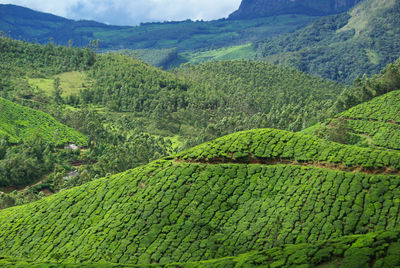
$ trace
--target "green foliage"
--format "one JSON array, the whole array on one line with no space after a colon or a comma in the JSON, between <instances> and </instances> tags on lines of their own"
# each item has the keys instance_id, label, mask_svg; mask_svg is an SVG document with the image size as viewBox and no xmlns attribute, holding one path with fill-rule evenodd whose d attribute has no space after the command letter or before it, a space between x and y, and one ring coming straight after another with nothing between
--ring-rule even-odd
<instances>
[{"instance_id":1,"label":"green foliage","mask_svg":"<svg viewBox=\"0 0 400 268\"><path fill-rule=\"evenodd\" d=\"M168 265L167 267L266 267L363 267L394 267L400 265L400 260L398 257L398 250L394 249L398 244L400 236L399 230L394 231L373 233L365 235L357 235L345 237L339 239L326 241L314 244L309 244L289 245L282 247L273 248L265 251L247 253L237 256L200 262L184 263ZM373 243L364 244L364 239L374 239ZM369 264L374 262L374 266Z\"/></svg>"},{"instance_id":2,"label":"green foliage","mask_svg":"<svg viewBox=\"0 0 400 268\"><path fill-rule=\"evenodd\" d=\"M392 91L400 89L400 58L394 64L390 64L383 69L379 75L376 75L368 79L365 75L361 78L356 79L352 88L347 88L341 93L336 102L334 106L334 112L339 113L351 108L357 105L370 100L375 97L377 97Z\"/></svg>"},{"instance_id":3,"label":"green foliage","mask_svg":"<svg viewBox=\"0 0 400 268\"><path fill-rule=\"evenodd\" d=\"M332 126L346 124L345 131L334 131L342 136L346 131L349 135L345 142L336 140L341 143L345 143L356 144L364 147L369 146L394 150L400 150L400 124L399 120L400 108L400 90L395 90L354 107L337 115L334 119L328 120L326 124L321 124L311 129L304 131L304 133L315 134L320 137L324 137L328 139L333 140L331 136Z\"/></svg>"},{"instance_id":4,"label":"green foliage","mask_svg":"<svg viewBox=\"0 0 400 268\"><path fill-rule=\"evenodd\" d=\"M267 129L254 130L235 133L195 147L176 156L184 160L213 162L248 161L256 161L261 160L267 162L273 160L283 161L288 160L294 160L301 162L320 164L333 164L346 167L361 167L367 169L378 167L391 167L395 169L400 169L400 155L399 153L352 146L339 144L318 139L311 136L279 130Z\"/></svg>"},{"instance_id":5,"label":"green foliage","mask_svg":"<svg viewBox=\"0 0 400 268\"><path fill-rule=\"evenodd\" d=\"M66 126L58 122L52 117L45 113L22 106L1 98L0 99L0 138L7 138L12 143L16 143L21 140L26 141L34 137L39 136L46 141L59 145L70 143L75 143L79 145L86 145L87 142L86 137L77 131Z\"/></svg>"},{"instance_id":6,"label":"green foliage","mask_svg":"<svg viewBox=\"0 0 400 268\"><path fill-rule=\"evenodd\" d=\"M2 62L1 69L16 69L21 72L25 72L32 77L39 77L44 75L42 74L56 74L69 71L86 69L94 63L95 55L89 48L83 49L76 49L59 46L56 46L50 43L44 46L36 44L24 43L14 40L10 38L0 37L0 61Z\"/></svg>"},{"instance_id":7,"label":"green foliage","mask_svg":"<svg viewBox=\"0 0 400 268\"><path fill-rule=\"evenodd\" d=\"M398 263L384 251L399 236L393 230L398 220L398 204L400 196L398 175L374 175L367 172L345 172L338 170L336 166L323 166L319 168L288 162L281 164L268 163L246 164L246 155L253 154L269 155L294 160L298 158L324 161L351 166L355 164L372 168L378 164L371 160L373 154L387 155L391 166L400 167L399 154L330 143L307 136L278 130L255 130L227 136L167 159L156 161L141 167L91 182L27 205L7 209L0 212L0 238L0 250L5 257L33 259L37 262L97 263L150 264L184 263L232 256L236 257L217 260L222 266L234 262L260 264L288 265L311 263L317 264L343 256L343 263L352 263L360 257L367 262L375 258ZM226 164L205 164L202 159L212 162L213 157L229 159ZM195 156L202 162L196 163L183 162L182 159L191 159ZM348 236L377 231L364 236ZM237 255L254 251L264 251L247 255ZM231 159L229 154L237 154L238 158ZM321 241L335 239L325 244Z\"/></svg>"},{"instance_id":8,"label":"green foliage","mask_svg":"<svg viewBox=\"0 0 400 268\"><path fill-rule=\"evenodd\" d=\"M175 47L170 49L141 49L130 51L122 51L122 53L139 59L153 66L160 67L168 67L170 64L178 59L178 51Z\"/></svg>"},{"instance_id":9,"label":"green foliage","mask_svg":"<svg viewBox=\"0 0 400 268\"><path fill-rule=\"evenodd\" d=\"M197 66L187 65L178 69L172 74L156 69L134 59L122 55L109 54L98 57L94 66L88 73L94 87L82 91L81 100L86 103L106 106L110 109L119 112L134 112L136 119L140 118L147 127L145 131L170 136L179 135L191 139L188 144L194 144L236 131L267 126L292 130L299 130L325 117L326 112L343 88L339 85L314 78L293 69L281 68L269 64L250 61L232 61L208 63Z\"/></svg>"},{"instance_id":10,"label":"green foliage","mask_svg":"<svg viewBox=\"0 0 400 268\"><path fill-rule=\"evenodd\" d=\"M53 154L54 152L54 148L39 137L36 136L24 144L17 146L11 146L3 140L1 142L1 148L3 153L0 157L0 187L8 186L25 185L36 180L51 171L56 161Z\"/></svg>"},{"instance_id":11,"label":"green foliage","mask_svg":"<svg viewBox=\"0 0 400 268\"><path fill-rule=\"evenodd\" d=\"M348 83L352 83L356 77L360 77L365 74L369 75L376 74L388 64L394 62L400 55L400 46L398 40L400 36L399 2L390 0L367 0L361 2L353 11L339 15L324 17L313 22L304 28L294 33L270 38L256 44L258 57L271 62L293 66L305 72L325 78Z\"/></svg>"},{"instance_id":12,"label":"green foliage","mask_svg":"<svg viewBox=\"0 0 400 268\"><path fill-rule=\"evenodd\" d=\"M396 124L400 124L400 90L397 90L376 98L375 98L368 102L366 102L350 109L339 115L347 118L358 119L365 119L375 121L391 123Z\"/></svg>"},{"instance_id":13,"label":"green foliage","mask_svg":"<svg viewBox=\"0 0 400 268\"><path fill-rule=\"evenodd\" d=\"M217 120L214 124L207 126L208 132L216 137L229 133L225 130L231 128L235 131L263 127L271 127L296 131L313 124L325 116L326 111L331 105L337 94L343 89L341 85L327 82L310 76L293 69L279 67L266 63L250 61L221 61L201 64L197 66L185 65L176 71L179 76L196 82L195 89L197 97L205 95L206 99L201 102L205 108L209 110ZM238 122L236 117L244 118ZM199 104L199 99L194 101Z\"/></svg>"}]
</instances>

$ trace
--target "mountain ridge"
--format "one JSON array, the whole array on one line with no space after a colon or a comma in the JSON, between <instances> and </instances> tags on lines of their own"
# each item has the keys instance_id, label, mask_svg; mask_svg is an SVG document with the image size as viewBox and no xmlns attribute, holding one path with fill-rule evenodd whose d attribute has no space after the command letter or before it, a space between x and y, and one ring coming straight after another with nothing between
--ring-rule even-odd
<instances>
[{"instance_id":1,"label":"mountain ridge","mask_svg":"<svg viewBox=\"0 0 400 268\"><path fill-rule=\"evenodd\" d=\"M0 5L0 31L14 38L44 44L51 42L57 44L84 47L94 40L100 40L100 49L105 50L134 49L154 49L177 48L181 51L222 47L228 45L241 45L257 40L261 40L264 35L270 36L285 32L290 32L300 28L312 20L314 16L300 16L294 17L282 16L278 18L263 18L243 21L222 19L210 21L191 21L193 20L147 23L143 23L138 26L120 26L108 25L94 21L78 20L72 20L22 7L13 5Z\"/></svg>"},{"instance_id":2,"label":"mountain ridge","mask_svg":"<svg viewBox=\"0 0 400 268\"><path fill-rule=\"evenodd\" d=\"M322 0L317 1L313 0L242 0L241 4L238 10L229 15L229 19L248 19L253 18L274 16L288 14L300 14L318 16L323 16L335 14L347 11L348 10L363 0Z\"/></svg>"}]
</instances>

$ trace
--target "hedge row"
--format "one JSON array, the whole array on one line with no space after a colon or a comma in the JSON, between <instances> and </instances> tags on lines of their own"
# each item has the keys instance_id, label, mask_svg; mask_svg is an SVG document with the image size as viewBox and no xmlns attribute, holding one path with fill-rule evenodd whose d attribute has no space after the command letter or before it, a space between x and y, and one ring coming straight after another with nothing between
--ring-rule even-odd
<instances>
[{"instance_id":1,"label":"hedge row","mask_svg":"<svg viewBox=\"0 0 400 268\"><path fill-rule=\"evenodd\" d=\"M301 162L318 162L335 164L350 167L362 167L367 169L372 168L391 167L395 169L400 169L400 154L396 152L391 152L340 144L323 140L299 133L294 133L280 130L270 129L259 129L248 131L240 132L220 138L216 140L198 146L177 155L178 158L189 161L212 162L247 161L251 158L268 160L291 160Z\"/></svg>"},{"instance_id":2,"label":"hedge row","mask_svg":"<svg viewBox=\"0 0 400 268\"><path fill-rule=\"evenodd\" d=\"M399 224L400 184L399 176L378 176L288 165L257 165L227 164L215 165L180 163L162 160L112 177L104 178L27 205L0 211L0 251L2 255L41 261L60 261L68 263L91 262L106 262L126 264L141 264L197 261L236 255L255 250L260 250L287 244L314 243L347 235L366 233L371 231L392 230Z\"/></svg>"},{"instance_id":3,"label":"hedge row","mask_svg":"<svg viewBox=\"0 0 400 268\"><path fill-rule=\"evenodd\" d=\"M260 266L265 267L315 267L321 265L324 267L346 267L350 268L359 267L372 267L377 268L396 267L400 266L400 230L394 230L385 232L373 233L344 237L340 239L331 241L312 244L289 245L260 252L247 253L239 256L194 263L169 265L166 267L221 267L225 268L236 267L256 267Z\"/></svg>"}]
</instances>

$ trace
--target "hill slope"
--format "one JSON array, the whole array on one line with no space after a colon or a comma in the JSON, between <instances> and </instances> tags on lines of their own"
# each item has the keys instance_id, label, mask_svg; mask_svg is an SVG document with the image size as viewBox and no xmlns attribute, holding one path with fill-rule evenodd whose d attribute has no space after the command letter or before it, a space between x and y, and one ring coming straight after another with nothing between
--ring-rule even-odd
<instances>
[{"instance_id":1,"label":"hill slope","mask_svg":"<svg viewBox=\"0 0 400 268\"><path fill-rule=\"evenodd\" d=\"M326 118L326 109L332 105L337 96L344 88L340 85L307 75L293 69L277 67L267 63L259 63L252 61L228 61L220 63L211 63L198 66L187 66L172 73L166 72L124 55L114 54L96 54L89 49L67 48L49 44L44 46L17 41L7 38L0 38L1 53L0 78L0 92L5 98L51 114L61 122L87 135L91 149L83 155L67 161L74 163L88 164L79 168L79 175L69 180L63 180L74 168L58 169L51 184L56 191L64 187L69 187L145 164L166 155L173 150L182 150L223 135L242 130L261 127L272 127L298 130L313 124L321 118ZM55 86L58 77L62 91L57 97ZM77 80L69 83L63 79ZM304 119L300 118L302 114L307 115Z\"/></svg>"},{"instance_id":2,"label":"hill slope","mask_svg":"<svg viewBox=\"0 0 400 268\"><path fill-rule=\"evenodd\" d=\"M238 10L233 13L228 17L231 19L247 19L251 18L275 16L285 14L302 14L318 16L329 15L346 11L363 0L348 0L344 1L340 0L325 0L321 1L309 0L242 0L241 4Z\"/></svg>"},{"instance_id":3,"label":"hill slope","mask_svg":"<svg viewBox=\"0 0 400 268\"><path fill-rule=\"evenodd\" d=\"M398 116L400 112L400 59L393 64L389 64L380 74L370 78L364 77L355 81L354 88L344 90L333 107L337 114L331 119L303 131L303 133L315 134L338 142L354 144L361 146L368 146L392 150L400 150L400 122Z\"/></svg>"},{"instance_id":4,"label":"hill slope","mask_svg":"<svg viewBox=\"0 0 400 268\"><path fill-rule=\"evenodd\" d=\"M37 135L43 138L47 142L53 142L59 144L67 144L68 142L75 143L79 145L86 145L87 141L85 136L77 131L70 128L60 123L48 114L19 105L4 99L0 97L0 138L8 138L11 143L16 143L21 139L25 141Z\"/></svg>"},{"instance_id":5,"label":"hill slope","mask_svg":"<svg viewBox=\"0 0 400 268\"><path fill-rule=\"evenodd\" d=\"M341 93L343 89L341 85L315 78L293 69L278 67L270 64L251 61L228 61L207 63L198 66L188 65L178 69L174 73L164 72L133 59L121 55L110 54L99 56L94 66L88 73L90 79L94 81L93 87L83 91L81 95L83 102L106 106L116 112L133 113L147 128L147 132L154 133L156 128L157 134L178 135L191 139L197 139L196 144L203 141L208 140L237 131L266 126L285 129L298 130L316 123L318 119L324 116L326 109L332 105L337 95ZM303 119L304 113L309 116Z\"/></svg>"},{"instance_id":6,"label":"hill slope","mask_svg":"<svg viewBox=\"0 0 400 268\"><path fill-rule=\"evenodd\" d=\"M400 23L398 14L400 13L400 2L396 0L367 0L360 3L347 13L322 18L293 34L269 39L257 44L258 57L276 63L293 66L303 71L329 79L352 83L357 76L376 74L388 64L395 61L400 55L400 47L397 41L400 37Z\"/></svg>"},{"instance_id":7,"label":"hill slope","mask_svg":"<svg viewBox=\"0 0 400 268\"><path fill-rule=\"evenodd\" d=\"M341 139L341 142L355 144L362 146L370 146L385 149L396 150L400 150L400 124L398 116L400 113L400 89L376 98L366 103L361 104L346 111L329 120L323 124L312 127L303 131L304 133L315 134L334 139Z\"/></svg>"},{"instance_id":8,"label":"hill slope","mask_svg":"<svg viewBox=\"0 0 400 268\"><path fill-rule=\"evenodd\" d=\"M395 229L399 220L399 184L400 154L396 153L336 144L308 136L279 130L262 129L233 134L194 148L175 157L157 161L145 166L83 185L28 205L0 211L0 249L3 256L32 259L36 261L81 262L95 262L104 261L125 264L142 264L196 261L236 255L250 251L267 249L286 244L315 243L348 235Z\"/></svg>"}]
</instances>

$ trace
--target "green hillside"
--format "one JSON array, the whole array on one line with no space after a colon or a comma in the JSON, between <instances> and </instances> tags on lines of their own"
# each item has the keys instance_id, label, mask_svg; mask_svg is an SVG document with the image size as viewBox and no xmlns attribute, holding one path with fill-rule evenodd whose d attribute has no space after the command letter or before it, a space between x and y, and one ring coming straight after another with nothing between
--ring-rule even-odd
<instances>
[{"instance_id":1,"label":"green hillside","mask_svg":"<svg viewBox=\"0 0 400 268\"><path fill-rule=\"evenodd\" d=\"M239 256L185 263L176 263L164 265L155 264L147 265L128 265L105 263L98 265L91 263L69 264L62 264L50 261L44 262L37 262L30 260L26 260L6 258L0 260L1 265L7 267L66 267L133 267L171 267L169 268L188 267L252 267L312 267L316 266L327 267L369 267L370 262L374 263L373 267L393 267L400 264L399 252L400 230L393 230L391 231L375 232L364 235L358 235L346 236L341 238L310 244L287 245L282 247L276 247L268 250L241 254Z\"/></svg>"},{"instance_id":2,"label":"green hillside","mask_svg":"<svg viewBox=\"0 0 400 268\"><path fill-rule=\"evenodd\" d=\"M15 205L16 200L11 196L6 196L2 191L8 191L36 183L36 185L43 183L45 178L54 171L57 164L61 164L65 165L70 161L74 159L78 153L64 153L56 148L69 143L73 143L79 146L86 146L88 142L87 138L79 132L59 122L51 116L43 112L19 105L10 101L0 98L0 187L7 187L0 189L0 209L9 206ZM38 199L33 196L33 192L39 193L42 188L52 188L49 184L42 186L38 186L36 190L30 192L27 199L32 201Z\"/></svg>"},{"instance_id":3,"label":"green hillside","mask_svg":"<svg viewBox=\"0 0 400 268\"><path fill-rule=\"evenodd\" d=\"M34 137L39 136L48 142L53 142L57 144L62 144L75 143L79 145L86 145L87 141L85 136L77 131L70 128L60 123L48 114L19 105L4 99L0 97L0 138L4 138L7 137L10 142L17 143L20 139L25 141Z\"/></svg>"},{"instance_id":4,"label":"green hillside","mask_svg":"<svg viewBox=\"0 0 400 268\"><path fill-rule=\"evenodd\" d=\"M400 21L398 15L400 11L400 2L396 0L364 0L347 13L322 18L311 23L304 28L292 34L267 39L256 44L258 58L272 62L292 66L311 74L325 78L348 83L352 83L357 76L376 74L388 64L395 61L400 55L400 47L397 41L400 37Z\"/></svg>"},{"instance_id":5,"label":"green hillside","mask_svg":"<svg viewBox=\"0 0 400 268\"><path fill-rule=\"evenodd\" d=\"M400 91L395 91L377 98L367 103L362 104L351 109L338 116L345 118L348 123L348 127L358 134L362 134L367 135L368 141L373 145L389 149L400 150L400 116Z\"/></svg>"},{"instance_id":6,"label":"green hillside","mask_svg":"<svg viewBox=\"0 0 400 268\"><path fill-rule=\"evenodd\" d=\"M100 105L138 122L134 128L142 126L141 130L146 132L164 136L173 136L178 135L188 139L191 145L237 131L261 127L272 127L293 130L300 130L317 122L325 116L326 111L334 102L343 89L342 85L318 79L290 68L282 68L266 63L250 61L233 61L213 62L197 66L185 65L172 73L159 70L132 58L122 55L109 54L96 57L96 62L88 72L88 77L93 83L92 87L83 90L80 95L81 103ZM122 120L118 118L109 123L114 125Z\"/></svg>"},{"instance_id":7,"label":"green hillside","mask_svg":"<svg viewBox=\"0 0 400 268\"><path fill-rule=\"evenodd\" d=\"M213 112L220 118L214 125L207 127L212 131L217 132L217 137L237 131L254 128L269 127L297 131L314 124L323 118L329 108L344 88L342 85L325 81L290 68L280 67L267 63L241 60L243 61L227 61L204 63L197 66L185 65L175 71L179 76L196 83L196 94L201 96L206 94L209 107L215 107ZM223 131L230 128L234 130L229 132Z\"/></svg>"},{"instance_id":8,"label":"green hillside","mask_svg":"<svg viewBox=\"0 0 400 268\"><path fill-rule=\"evenodd\" d=\"M217 49L202 51L193 51L181 53L178 63L187 62L193 64L198 64L202 62L213 61L233 60L244 59L255 59L255 52L253 44L246 44L244 45L235 46L229 47L225 47ZM171 63L174 64L174 62Z\"/></svg>"},{"instance_id":9,"label":"green hillside","mask_svg":"<svg viewBox=\"0 0 400 268\"><path fill-rule=\"evenodd\" d=\"M108 262L126 264L150 264L178 262L182 263L233 256L255 250L260 251L287 244L310 243L314 245L329 239L338 242L325 251L321 252L322 256L341 256L351 243L355 249L345 253L345 257L352 254L366 255L368 259L383 256L386 252L357 248L378 246L369 242L373 233L353 244L358 237L343 238L343 236L395 229L399 218L399 183L400 153L337 144L317 139L310 136L272 129L262 129L237 133L199 146L173 157L157 161L142 167L92 182L24 206L7 209L0 212L0 237L7 238L0 240L1 255L13 258L24 258L41 262L45 261L75 263L80 262ZM378 232L379 239L397 240L396 232L383 235ZM307 258L305 249L291 258ZM293 246L283 250L287 254L298 248ZM278 259L281 251L277 250L272 257Z\"/></svg>"},{"instance_id":10,"label":"green hillside","mask_svg":"<svg viewBox=\"0 0 400 268\"><path fill-rule=\"evenodd\" d=\"M312 134L316 134L320 136L326 136L335 140L335 132L338 132L339 138L342 138L342 142L347 143L356 144L360 146L370 146L385 149L400 150L400 124L399 120L400 108L400 91L397 90L375 98L370 101L354 107L321 124L312 127L303 131L305 133Z\"/></svg>"},{"instance_id":11,"label":"green hillside","mask_svg":"<svg viewBox=\"0 0 400 268\"><path fill-rule=\"evenodd\" d=\"M336 114L333 118L303 131L303 133L314 134L318 136L327 138L338 142L354 144L392 150L400 150L400 139L399 135L400 131L399 125L400 103L400 59L393 64L388 65L380 74L370 78L364 77L356 81L353 88L344 90L337 100L335 105L333 106ZM346 110L347 107L352 107Z\"/></svg>"}]
</instances>

